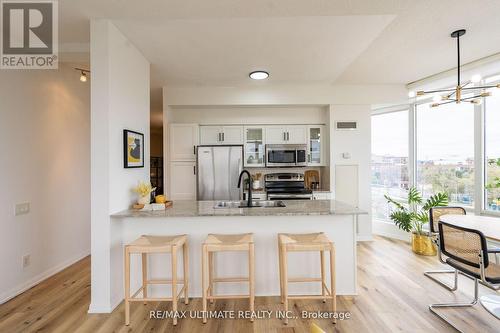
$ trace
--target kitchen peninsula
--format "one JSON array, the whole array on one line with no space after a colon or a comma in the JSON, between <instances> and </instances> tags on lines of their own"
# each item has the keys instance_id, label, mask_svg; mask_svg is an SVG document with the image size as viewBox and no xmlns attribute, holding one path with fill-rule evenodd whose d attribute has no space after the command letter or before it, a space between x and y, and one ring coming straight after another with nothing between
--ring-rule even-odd
<instances>
[{"instance_id":1,"label":"kitchen peninsula","mask_svg":"<svg viewBox=\"0 0 500 333\"><path fill-rule=\"evenodd\" d=\"M189 293L191 297L201 297L201 244L209 233L235 234L254 232L256 272L256 296L279 296L279 280L277 242L277 234L281 232L292 233L301 233L324 232L336 245L337 278L337 295L356 295L356 227L358 215L367 213L354 207L335 200L296 200L284 201L285 207L260 207L244 208L232 207L216 208L220 203L213 201L181 201L175 201L174 206L163 211L140 211L128 210L112 215L111 276L112 304L118 304L123 298L123 246L144 234L155 235L187 234L189 241L189 270L190 288ZM292 253L289 258L289 268L290 276L302 277L316 275L320 270L320 260L317 253ZM216 259L216 275L220 277L229 276L241 276L247 273L247 259L240 253L225 253ZM149 258L150 277L163 278L169 276L170 256L159 254ZM218 295L246 291L247 284L221 284L216 287ZM321 291L319 284L299 283L290 288L291 293L301 294ZM133 290L138 289L140 279L139 258L134 258L131 281ZM170 289L163 286L151 286L151 294L169 294Z\"/></svg>"}]
</instances>

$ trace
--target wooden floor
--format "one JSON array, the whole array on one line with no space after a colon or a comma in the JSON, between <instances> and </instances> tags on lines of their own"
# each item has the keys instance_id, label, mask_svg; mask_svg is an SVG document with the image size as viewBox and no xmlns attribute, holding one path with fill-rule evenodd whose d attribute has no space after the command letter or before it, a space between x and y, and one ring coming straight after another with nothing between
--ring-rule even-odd
<instances>
[{"instance_id":1,"label":"wooden floor","mask_svg":"<svg viewBox=\"0 0 500 333\"><path fill-rule=\"evenodd\" d=\"M332 324L327 320L313 320L327 332L454 332L451 328L429 312L428 305L433 302L447 302L472 299L472 281L460 277L459 292L451 293L422 275L424 270L440 266L435 258L413 255L407 243L377 236L373 242L363 242L358 245L358 283L359 295L355 297L339 297L338 311L349 311L352 315L351 319ZM124 326L124 308L122 303L112 314L87 314L90 298L90 258L86 258L68 268L8 302L0 306L0 332L147 332L281 332L308 332L312 320L291 320L287 327L279 319L256 320L253 324L246 320L210 320L204 326L199 319L181 319L176 327L172 326L171 320L149 319L149 310L170 310L170 303L132 304L130 327ZM442 310L466 332L500 332L500 321L488 314L479 303L473 309ZM328 306L319 301L296 301L291 308L297 313L304 311L328 311ZM279 299L274 297L257 297L256 310L281 310ZM217 301L211 308L218 310L246 310L248 304L244 301ZM188 306L180 305L180 310L198 310L202 307L199 299L193 299ZM481 295L492 292L481 286Z\"/></svg>"}]
</instances>

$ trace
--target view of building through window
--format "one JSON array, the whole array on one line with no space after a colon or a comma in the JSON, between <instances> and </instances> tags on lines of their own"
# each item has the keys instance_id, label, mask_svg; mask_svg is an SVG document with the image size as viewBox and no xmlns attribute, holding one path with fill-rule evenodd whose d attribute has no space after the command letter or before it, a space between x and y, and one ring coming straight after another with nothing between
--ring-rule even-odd
<instances>
[{"instance_id":1,"label":"view of building through window","mask_svg":"<svg viewBox=\"0 0 500 333\"><path fill-rule=\"evenodd\" d=\"M485 148L486 170L486 174L485 178L486 182L485 187L486 192L485 199L485 209L487 210L500 211L500 94L496 92L490 97L486 98L485 103Z\"/></svg>"},{"instance_id":2,"label":"view of building through window","mask_svg":"<svg viewBox=\"0 0 500 333\"><path fill-rule=\"evenodd\" d=\"M422 104L417 106L416 144L417 148L417 188L427 197L438 192L443 191L448 193L450 204L465 206L474 206L474 105L469 103L450 103L432 109L429 104Z\"/></svg>"},{"instance_id":3,"label":"view of building through window","mask_svg":"<svg viewBox=\"0 0 500 333\"><path fill-rule=\"evenodd\" d=\"M372 210L374 218L384 219L388 219L390 208L384 196L385 193L394 198L404 200L409 185L408 162L408 140L409 136L408 127L408 111L400 111L372 116L372 163L371 167L372 173Z\"/></svg>"}]
</instances>

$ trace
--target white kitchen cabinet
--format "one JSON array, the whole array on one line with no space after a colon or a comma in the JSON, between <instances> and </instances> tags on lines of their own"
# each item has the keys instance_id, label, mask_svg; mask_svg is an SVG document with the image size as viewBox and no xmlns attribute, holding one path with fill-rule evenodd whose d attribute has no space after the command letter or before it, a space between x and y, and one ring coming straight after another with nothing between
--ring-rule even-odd
<instances>
[{"instance_id":1,"label":"white kitchen cabinet","mask_svg":"<svg viewBox=\"0 0 500 333\"><path fill-rule=\"evenodd\" d=\"M221 144L222 137L221 132L221 126L200 126L200 144L203 145L214 145Z\"/></svg>"},{"instance_id":2,"label":"white kitchen cabinet","mask_svg":"<svg viewBox=\"0 0 500 333\"><path fill-rule=\"evenodd\" d=\"M266 144L306 144L307 140L307 126L303 125L290 125L288 126L266 126Z\"/></svg>"},{"instance_id":3,"label":"white kitchen cabinet","mask_svg":"<svg viewBox=\"0 0 500 333\"><path fill-rule=\"evenodd\" d=\"M196 161L196 154L195 148L198 144L198 138L199 128L197 124L171 124L169 127L169 143L170 161Z\"/></svg>"},{"instance_id":4,"label":"white kitchen cabinet","mask_svg":"<svg viewBox=\"0 0 500 333\"><path fill-rule=\"evenodd\" d=\"M313 190L313 200L330 200L331 198L331 193L329 192L314 192Z\"/></svg>"},{"instance_id":5,"label":"white kitchen cabinet","mask_svg":"<svg viewBox=\"0 0 500 333\"><path fill-rule=\"evenodd\" d=\"M243 126L223 126L222 129L222 143L225 144L243 144Z\"/></svg>"},{"instance_id":6,"label":"white kitchen cabinet","mask_svg":"<svg viewBox=\"0 0 500 333\"><path fill-rule=\"evenodd\" d=\"M307 158L308 166L323 166L327 165L326 160L327 160L326 151L326 133L324 125L309 125L307 129L307 147L308 153Z\"/></svg>"},{"instance_id":7,"label":"white kitchen cabinet","mask_svg":"<svg viewBox=\"0 0 500 333\"><path fill-rule=\"evenodd\" d=\"M263 127L244 127L244 167L265 167L265 132Z\"/></svg>"},{"instance_id":8,"label":"white kitchen cabinet","mask_svg":"<svg viewBox=\"0 0 500 333\"><path fill-rule=\"evenodd\" d=\"M294 125L290 126L287 126L286 129L287 133L286 137L287 137L286 143L291 144L305 144L307 141L307 126L301 125Z\"/></svg>"},{"instance_id":9,"label":"white kitchen cabinet","mask_svg":"<svg viewBox=\"0 0 500 333\"><path fill-rule=\"evenodd\" d=\"M200 144L205 145L243 144L243 126L214 126L208 125L206 126L200 126Z\"/></svg>"},{"instance_id":10,"label":"white kitchen cabinet","mask_svg":"<svg viewBox=\"0 0 500 333\"><path fill-rule=\"evenodd\" d=\"M169 199L174 200L196 200L196 177L195 162L171 162L169 171L170 177L170 184Z\"/></svg>"}]
</instances>

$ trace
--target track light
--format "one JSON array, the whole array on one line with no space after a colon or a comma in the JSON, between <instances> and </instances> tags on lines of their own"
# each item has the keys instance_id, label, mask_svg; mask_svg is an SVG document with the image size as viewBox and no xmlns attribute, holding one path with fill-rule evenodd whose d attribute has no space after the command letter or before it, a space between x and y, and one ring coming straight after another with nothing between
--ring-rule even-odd
<instances>
[{"instance_id":1,"label":"track light","mask_svg":"<svg viewBox=\"0 0 500 333\"><path fill-rule=\"evenodd\" d=\"M90 71L85 69L79 68L73 68L76 70L80 71L80 81L83 82L87 82L88 78L87 72L89 75L90 73Z\"/></svg>"}]
</instances>

